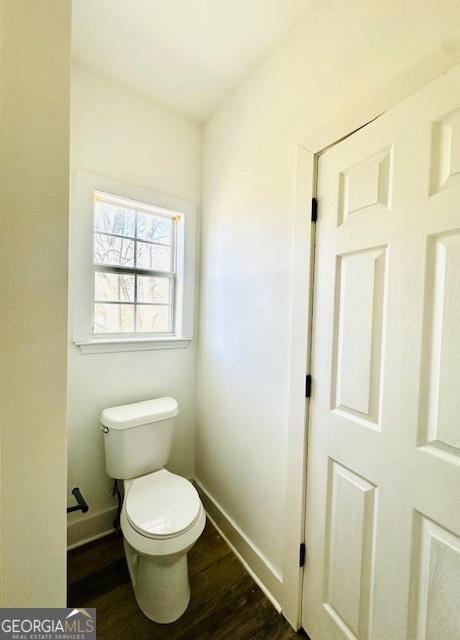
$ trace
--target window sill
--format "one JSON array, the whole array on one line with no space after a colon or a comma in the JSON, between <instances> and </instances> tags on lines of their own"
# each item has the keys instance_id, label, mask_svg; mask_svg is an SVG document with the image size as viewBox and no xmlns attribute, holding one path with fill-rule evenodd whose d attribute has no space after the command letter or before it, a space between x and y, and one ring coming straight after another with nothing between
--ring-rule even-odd
<instances>
[{"instance_id":1,"label":"window sill","mask_svg":"<svg viewBox=\"0 0 460 640\"><path fill-rule=\"evenodd\" d=\"M93 339L86 341L74 341L74 344L78 346L82 354L90 354L120 352L127 352L166 349L176 349L188 347L192 339L187 339L171 337L165 338L127 338Z\"/></svg>"}]
</instances>

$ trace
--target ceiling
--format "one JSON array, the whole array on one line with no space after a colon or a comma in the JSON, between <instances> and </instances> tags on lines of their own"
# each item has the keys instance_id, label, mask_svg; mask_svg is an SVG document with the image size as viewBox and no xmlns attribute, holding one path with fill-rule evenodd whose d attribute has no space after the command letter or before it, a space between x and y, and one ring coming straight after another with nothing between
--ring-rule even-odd
<instances>
[{"instance_id":1,"label":"ceiling","mask_svg":"<svg viewBox=\"0 0 460 640\"><path fill-rule=\"evenodd\" d=\"M73 57L83 63L162 103L199 121L205 121L238 83L276 44L306 9L308 0L77 0L73 4Z\"/></svg>"}]
</instances>

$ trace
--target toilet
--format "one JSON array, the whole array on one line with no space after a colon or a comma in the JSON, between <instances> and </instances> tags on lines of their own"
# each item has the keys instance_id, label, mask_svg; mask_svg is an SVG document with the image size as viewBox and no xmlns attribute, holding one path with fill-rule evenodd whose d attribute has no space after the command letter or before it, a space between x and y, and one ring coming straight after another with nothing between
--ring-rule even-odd
<instances>
[{"instance_id":1,"label":"toilet","mask_svg":"<svg viewBox=\"0 0 460 640\"><path fill-rule=\"evenodd\" d=\"M190 589L188 575L187 554L203 531L206 519L205 512L197 491L190 481L164 468L169 459L175 418L178 414L178 404L173 397L164 397L105 409L101 415L101 425L104 435L106 469L109 476L124 481L124 496L120 519L126 558L135 597L142 612L152 621L165 624L176 620L186 611L190 598Z\"/></svg>"}]
</instances>

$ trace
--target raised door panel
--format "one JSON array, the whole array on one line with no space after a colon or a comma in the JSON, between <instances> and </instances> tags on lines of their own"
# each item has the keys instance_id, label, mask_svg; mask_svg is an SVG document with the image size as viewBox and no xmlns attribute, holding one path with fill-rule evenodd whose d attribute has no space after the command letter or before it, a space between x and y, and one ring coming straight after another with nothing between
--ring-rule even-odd
<instances>
[{"instance_id":1,"label":"raised door panel","mask_svg":"<svg viewBox=\"0 0 460 640\"><path fill-rule=\"evenodd\" d=\"M329 460L329 473L328 504L326 530L326 560L324 576L324 605L334 624L343 634L343 638L365 640L369 637L372 581L372 564L376 497L376 486L333 460Z\"/></svg>"},{"instance_id":2,"label":"raised door panel","mask_svg":"<svg viewBox=\"0 0 460 640\"><path fill-rule=\"evenodd\" d=\"M445 115L433 124L432 147L431 192L433 194L455 183L460 184L460 108Z\"/></svg>"},{"instance_id":3,"label":"raised door panel","mask_svg":"<svg viewBox=\"0 0 460 640\"><path fill-rule=\"evenodd\" d=\"M460 539L456 536L421 514L417 513L415 525L415 548L413 574L414 597L409 627L411 640L458 640L460 633Z\"/></svg>"},{"instance_id":4,"label":"raised door panel","mask_svg":"<svg viewBox=\"0 0 460 640\"><path fill-rule=\"evenodd\" d=\"M384 212L391 208L392 149L388 147L381 150L352 167L341 172L339 176L339 212L338 221L340 225L374 213Z\"/></svg>"},{"instance_id":5,"label":"raised door panel","mask_svg":"<svg viewBox=\"0 0 460 640\"><path fill-rule=\"evenodd\" d=\"M425 392L422 401L420 446L433 446L458 459L460 452L460 395L458 387L460 376L460 281L460 230L451 233L430 237L428 243L426 303L425 357L423 372L423 381Z\"/></svg>"},{"instance_id":6,"label":"raised door panel","mask_svg":"<svg viewBox=\"0 0 460 640\"><path fill-rule=\"evenodd\" d=\"M349 418L363 422L367 426L378 428L381 378L381 358L385 297L386 250L384 246L337 257L337 284L335 322L334 357L332 383L332 408L344 414Z\"/></svg>"}]
</instances>

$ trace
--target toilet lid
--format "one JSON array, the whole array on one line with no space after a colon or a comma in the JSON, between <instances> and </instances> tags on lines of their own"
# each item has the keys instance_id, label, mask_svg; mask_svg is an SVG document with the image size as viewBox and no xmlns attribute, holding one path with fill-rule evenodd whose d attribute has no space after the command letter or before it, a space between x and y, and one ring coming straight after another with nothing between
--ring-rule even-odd
<instances>
[{"instance_id":1,"label":"toilet lid","mask_svg":"<svg viewBox=\"0 0 460 640\"><path fill-rule=\"evenodd\" d=\"M151 474L135 479L129 489L125 504L128 521L140 534L154 538L160 538L176 536L186 531L196 522L200 513L201 503L198 493L189 480L163 469Z\"/></svg>"}]
</instances>

